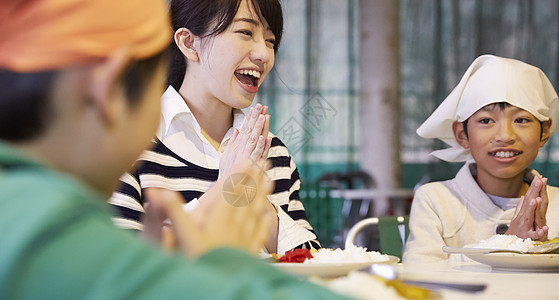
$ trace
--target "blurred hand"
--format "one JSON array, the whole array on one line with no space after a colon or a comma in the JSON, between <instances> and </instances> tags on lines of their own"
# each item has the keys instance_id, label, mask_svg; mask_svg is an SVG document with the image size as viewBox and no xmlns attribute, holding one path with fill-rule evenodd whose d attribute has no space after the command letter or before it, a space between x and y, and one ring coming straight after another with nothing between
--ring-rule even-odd
<instances>
[{"instance_id":1,"label":"blurred hand","mask_svg":"<svg viewBox=\"0 0 559 300\"><path fill-rule=\"evenodd\" d=\"M145 233L158 241L162 242L162 221L167 218L171 219L174 239L187 257L196 258L213 249L223 247L229 247L240 248L252 253L259 251L267 240L270 231L269 224L270 215L269 202L266 197L273 189L272 183L268 181L260 169L247 162L238 165L231 169L231 176L246 178L255 184L254 189L246 189L242 187L231 189L231 177L222 177L200 200L200 205L191 214L184 212L182 208L184 203L180 194L176 192L157 188L150 188L145 191L150 204L146 208ZM249 199L245 206L232 204L232 199Z\"/></svg>"}]
</instances>

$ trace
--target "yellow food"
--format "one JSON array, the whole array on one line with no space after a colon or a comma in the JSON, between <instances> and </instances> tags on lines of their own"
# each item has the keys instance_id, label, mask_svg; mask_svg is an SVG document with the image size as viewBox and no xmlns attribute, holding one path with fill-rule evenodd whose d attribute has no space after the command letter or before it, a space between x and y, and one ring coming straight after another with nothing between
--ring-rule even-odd
<instances>
[{"instance_id":1,"label":"yellow food","mask_svg":"<svg viewBox=\"0 0 559 300\"><path fill-rule=\"evenodd\" d=\"M534 246L538 246L543 244L552 243L559 243L559 237L557 237L550 240L544 241L543 242L541 241L534 241Z\"/></svg>"},{"instance_id":2,"label":"yellow food","mask_svg":"<svg viewBox=\"0 0 559 300\"><path fill-rule=\"evenodd\" d=\"M399 295L407 299L414 299L418 300L427 299L434 299L435 295L429 290L424 288L412 285L406 284L399 280L390 280L386 282L386 286L391 286L396 290Z\"/></svg>"}]
</instances>

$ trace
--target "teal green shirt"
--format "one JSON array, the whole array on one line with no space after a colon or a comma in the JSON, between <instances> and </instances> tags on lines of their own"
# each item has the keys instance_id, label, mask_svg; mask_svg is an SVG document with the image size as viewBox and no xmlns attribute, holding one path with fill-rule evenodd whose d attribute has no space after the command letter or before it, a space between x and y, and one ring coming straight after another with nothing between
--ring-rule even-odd
<instances>
[{"instance_id":1,"label":"teal green shirt","mask_svg":"<svg viewBox=\"0 0 559 300\"><path fill-rule=\"evenodd\" d=\"M30 159L17 154L15 149L0 143L0 299L232 299L336 299L340 297L320 287L280 272L271 266L241 251L232 249L221 249L215 250L196 260L189 260L181 256L168 255L129 233L118 229L111 223L109 207L101 196L91 189L72 178L44 167Z\"/></svg>"}]
</instances>

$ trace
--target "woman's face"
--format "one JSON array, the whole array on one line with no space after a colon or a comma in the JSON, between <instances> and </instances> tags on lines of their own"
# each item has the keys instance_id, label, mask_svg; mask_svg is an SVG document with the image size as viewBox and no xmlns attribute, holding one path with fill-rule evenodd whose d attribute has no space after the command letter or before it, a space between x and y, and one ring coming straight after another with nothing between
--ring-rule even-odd
<instances>
[{"instance_id":1,"label":"woman's face","mask_svg":"<svg viewBox=\"0 0 559 300\"><path fill-rule=\"evenodd\" d=\"M199 83L205 87L207 96L215 98L227 105L234 108L244 108L250 106L259 87L274 65L275 55L274 51L275 37L266 22L262 23L250 4L243 0L231 25L221 34L205 38L201 43L199 53L200 62Z\"/></svg>"}]
</instances>

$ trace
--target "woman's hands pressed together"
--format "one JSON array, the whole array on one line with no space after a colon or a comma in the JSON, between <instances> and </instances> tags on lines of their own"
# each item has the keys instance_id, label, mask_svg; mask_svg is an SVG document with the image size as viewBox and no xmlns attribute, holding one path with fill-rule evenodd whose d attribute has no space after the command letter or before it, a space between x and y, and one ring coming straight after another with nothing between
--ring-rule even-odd
<instances>
[{"instance_id":1,"label":"woman's hands pressed together","mask_svg":"<svg viewBox=\"0 0 559 300\"><path fill-rule=\"evenodd\" d=\"M147 188L144 192L148 200L144 222L146 236L160 243L163 248L170 249L180 246L189 256L196 257L214 248L223 247L237 247L252 252L265 248L272 252L277 252L278 217L274 205L266 198L273 190L273 184L265 172L271 167L267 161L272 139L268 135L270 117L267 113L269 107L258 104L250 109L244 120L240 131L235 130L220 160L219 178L215 185L198 199L199 206L189 213L183 212L184 201L179 193L159 188ZM256 188L256 196L247 206L238 206L231 202L231 198L239 198L246 197L247 189ZM254 186L249 187L236 186L233 191L229 190L224 195L224 187L229 183L229 188L237 183L239 176L250 180ZM171 219L172 225L164 224L164 219Z\"/></svg>"},{"instance_id":2,"label":"woman's hands pressed together","mask_svg":"<svg viewBox=\"0 0 559 300\"><path fill-rule=\"evenodd\" d=\"M248 160L261 166L267 158L271 145L271 137L268 137L270 120L270 115L267 115L268 107L257 104L249 110L244 120L240 130L235 129L233 135L228 142L226 149L220 159L219 171L220 175L229 173L230 169L237 164Z\"/></svg>"}]
</instances>

